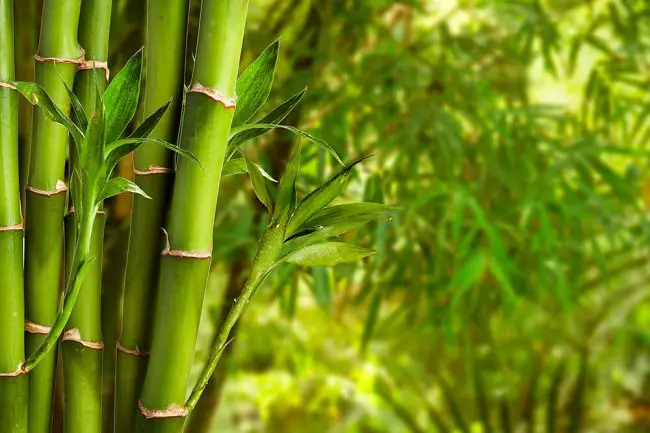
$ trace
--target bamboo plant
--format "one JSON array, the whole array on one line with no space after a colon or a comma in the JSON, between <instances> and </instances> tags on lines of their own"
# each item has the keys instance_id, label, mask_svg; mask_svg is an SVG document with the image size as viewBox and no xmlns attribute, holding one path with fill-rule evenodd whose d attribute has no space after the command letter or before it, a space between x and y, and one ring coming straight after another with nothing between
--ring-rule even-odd
<instances>
[{"instance_id":1,"label":"bamboo plant","mask_svg":"<svg viewBox=\"0 0 650 433\"><path fill-rule=\"evenodd\" d=\"M26 190L25 215L25 301L26 337L27 353L32 354L43 342L56 317L58 308L62 265L63 223L67 188L65 182L65 163L67 155L68 133L65 127L50 120L42 110L34 110L31 141L30 166ZM35 81L48 93L63 115L68 115L70 108L70 103L65 86L71 87L83 52L77 41L77 34L81 0L44 0L38 53L35 57ZM29 432L34 433L49 433L51 424L56 352L52 351L36 369L30 373L29 388Z\"/></svg>"},{"instance_id":2,"label":"bamboo plant","mask_svg":"<svg viewBox=\"0 0 650 433\"><path fill-rule=\"evenodd\" d=\"M18 149L18 98L13 89L11 83L14 79L14 51L13 0L1 0L0 5L0 50L3 54L0 58L0 167L4 168L0 181L0 256L0 295L2 299L0 306L0 433L27 433L28 384L26 376L22 375L19 367L25 358L24 335L24 303L22 262L23 258L23 224L20 205L20 199Z\"/></svg>"},{"instance_id":3,"label":"bamboo plant","mask_svg":"<svg viewBox=\"0 0 650 433\"><path fill-rule=\"evenodd\" d=\"M150 333L160 258L158 245L162 245L162 231L174 167L170 152L153 144L145 144L134 154L135 182L153 198L149 199L138 196L134 197L127 265L124 288L123 316L117 354L115 393L115 433L130 433L133 426L137 401L141 391L150 343ZM182 97L185 50L185 40L187 32L188 0L158 0L147 2L146 16L145 81L142 112L147 116L168 100L173 100L168 110L150 136L172 142L176 141Z\"/></svg>"},{"instance_id":4,"label":"bamboo plant","mask_svg":"<svg viewBox=\"0 0 650 433\"><path fill-rule=\"evenodd\" d=\"M61 343L64 384L65 431L70 433L75 432L100 431L102 423L102 356L103 344L101 328L101 287L103 239L105 218L100 205L93 227L89 255L95 259L90 264L76 304L72 312ZM111 9L111 0L89 0L82 3L79 30L79 40L85 51L85 58L76 77L74 89L84 112L92 113L97 105L96 99L101 97L106 87L108 76L107 56ZM68 277L74 268L74 246L76 241L75 204L73 200L65 222L66 258ZM80 161L71 161L73 172Z\"/></svg>"}]
</instances>

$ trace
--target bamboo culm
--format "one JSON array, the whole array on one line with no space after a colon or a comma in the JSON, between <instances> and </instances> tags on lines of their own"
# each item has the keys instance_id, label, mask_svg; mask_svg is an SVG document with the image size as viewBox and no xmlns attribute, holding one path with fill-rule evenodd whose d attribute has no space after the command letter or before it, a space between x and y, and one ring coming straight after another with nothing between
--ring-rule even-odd
<instances>
[{"instance_id":1,"label":"bamboo culm","mask_svg":"<svg viewBox=\"0 0 650 433\"><path fill-rule=\"evenodd\" d=\"M234 97L248 4L247 0L204 0L202 7L195 65L181 128L180 147L192 152L202 164L204 168L179 160L173 189L168 229L168 244L162 254L159 282L159 290L150 360L139 405L135 432L177 433L181 430L186 416L185 398L192 363L203 299L209 271L212 247L212 235L221 171L224 162L228 136L234 112Z\"/></svg>"},{"instance_id":2,"label":"bamboo culm","mask_svg":"<svg viewBox=\"0 0 650 433\"><path fill-rule=\"evenodd\" d=\"M77 300L70 316L61 344L64 384L64 433L100 432L102 424L102 366L101 287L103 236L105 217L100 211L95 220L87 257L93 259L89 265ZM83 0L79 23L79 40L85 51L85 58L75 79L74 92L78 97L86 113L94 113L96 99L101 97L107 85L107 72L108 41L110 25L111 0ZM74 210L67 216L65 225L67 281L72 277L71 273L75 268L74 248L77 237ZM72 166L79 162L71 160ZM71 334L75 338L65 338Z\"/></svg>"},{"instance_id":3,"label":"bamboo culm","mask_svg":"<svg viewBox=\"0 0 650 433\"><path fill-rule=\"evenodd\" d=\"M18 141L18 96L9 84L14 80L15 69L14 58L14 19L13 0L0 0L0 90L0 165L2 172L0 179L0 267L0 346L0 433L27 433L28 401L28 384L27 377L19 368L25 358L24 329L24 291L22 261L23 257L23 223L21 214L20 201Z\"/></svg>"},{"instance_id":4,"label":"bamboo culm","mask_svg":"<svg viewBox=\"0 0 650 433\"><path fill-rule=\"evenodd\" d=\"M151 342L151 325L157 290L164 220L166 213L174 166L171 152L159 146L146 143L134 153L135 182L153 198L149 199L138 196L134 197L131 227L124 290L123 312L116 367L115 412L115 433L132 433L137 407L137 401L142 388ZM146 77L143 104L145 118L170 99L173 103L154 131L152 137L174 142L177 136L182 96L188 9L189 0L148 0L146 13L147 19L145 53Z\"/></svg>"},{"instance_id":5,"label":"bamboo culm","mask_svg":"<svg viewBox=\"0 0 650 433\"><path fill-rule=\"evenodd\" d=\"M48 338L42 333L55 322L58 310L62 264L63 224L65 209L66 187L64 182L68 137L66 128L49 120L41 109L35 107L32 126L30 166L26 191L25 227L26 231L25 248L25 318L29 325L26 335L27 354L34 355L38 347ZM71 87L83 52L77 41L77 33L81 0L44 0L38 53L35 59L35 81L44 88L63 112L69 114L70 104L64 83ZM53 349L42 358L43 350L36 356L41 362L29 375L29 433L50 433L56 354Z\"/></svg>"}]
</instances>

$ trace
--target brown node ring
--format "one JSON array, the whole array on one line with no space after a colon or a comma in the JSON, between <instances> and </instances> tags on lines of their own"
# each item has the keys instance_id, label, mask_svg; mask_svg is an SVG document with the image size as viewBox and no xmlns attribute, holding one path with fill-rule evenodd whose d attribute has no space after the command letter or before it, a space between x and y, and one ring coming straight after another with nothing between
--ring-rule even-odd
<instances>
[{"instance_id":1,"label":"brown node ring","mask_svg":"<svg viewBox=\"0 0 650 433\"><path fill-rule=\"evenodd\" d=\"M0 372L0 378L5 377L16 377L26 373L28 372L23 368L23 364L21 361L18 366L16 370L9 372Z\"/></svg>"},{"instance_id":2,"label":"brown node ring","mask_svg":"<svg viewBox=\"0 0 650 433\"><path fill-rule=\"evenodd\" d=\"M169 238L167 231L163 228L165 239L165 246L160 255L165 256L180 258L206 259L210 259L212 256L212 250L205 252L197 252L174 249L171 249Z\"/></svg>"},{"instance_id":3,"label":"brown node ring","mask_svg":"<svg viewBox=\"0 0 650 433\"><path fill-rule=\"evenodd\" d=\"M82 60L79 64L79 70L87 70L100 69L104 69L106 81L109 81L110 75L110 71L108 67L108 62L106 61L86 60Z\"/></svg>"},{"instance_id":4,"label":"brown node ring","mask_svg":"<svg viewBox=\"0 0 650 433\"><path fill-rule=\"evenodd\" d=\"M26 191L28 191L38 195L49 197L56 195L63 192L67 191L67 187L62 180L58 180L55 187L54 191L40 189L29 185L26 187Z\"/></svg>"},{"instance_id":5,"label":"brown node ring","mask_svg":"<svg viewBox=\"0 0 650 433\"><path fill-rule=\"evenodd\" d=\"M15 231L22 231L24 227L23 221L22 221L19 223L14 225L4 226L0 226L0 232Z\"/></svg>"},{"instance_id":6,"label":"brown node ring","mask_svg":"<svg viewBox=\"0 0 650 433\"><path fill-rule=\"evenodd\" d=\"M150 165L148 169L143 171L144 170L139 170L136 168L132 169L135 175L145 176L159 174L169 174L174 173L174 170L170 168L166 167L162 167L158 166Z\"/></svg>"},{"instance_id":7,"label":"brown node ring","mask_svg":"<svg viewBox=\"0 0 650 433\"><path fill-rule=\"evenodd\" d=\"M38 53L34 55L34 60L38 62L52 62L57 63L74 64L79 65L85 61L85 52L82 48L82 54L77 58L68 58L48 57L44 57L38 54Z\"/></svg>"},{"instance_id":8,"label":"brown node ring","mask_svg":"<svg viewBox=\"0 0 650 433\"><path fill-rule=\"evenodd\" d=\"M146 408L140 400L138 402L138 407L140 412L144 417L148 419L165 418L171 418L186 417L189 412L188 406L182 406L172 403L167 408L161 409L152 409Z\"/></svg>"},{"instance_id":9,"label":"brown node ring","mask_svg":"<svg viewBox=\"0 0 650 433\"><path fill-rule=\"evenodd\" d=\"M25 332L32 334L46 335L50 333L51 327L38 324L25 320L24 328Z\"/></svg>"},{"instance_id":10,"label":"brown node ring","mask_svg":"<svg viewBox=\"0 0 650 433\"><path fill-rule=\"evenodd\" d=\"M0 82L0 88L5 88L13 90L16 90L16 86L10 83L6 82Z\"/></svg>"},{"instance_id":11,"label":"brown node ring","mask_svg":"<svg viewBox=\"0 0 650 433\"><path fill-rule=\"evenodd\" d=\"M136 345L136 349L130 349L123 346L119 340L116 343L116 348L121 352L130 355L138 357L145 357L149 356L149 352L147 351L140 351Z\"/></svg>"},{"instance_id":12,"label":"brown node ring","mask_svg":"<svg viewBox=\"0 0 650 433\"><path fill-rule=\"evenodd\" d=\"M237 100L236 96L230 97L225 95L218 90L213 88L206 87L199 83L196 83L190 88L188 92L192 92L204 94L216 102L222 104L224 108L229 109L235 109Z\"/></svg>"},{"instance_id":13,"label":"brown node ring","mask_svg":"<svg viewBox=\"0 0 650 433\"><path fill-rule=\"evenodd\" d=\"M61 341L65 341L76 342L88 348L93 349L102 349L104 346L103 342L95 342L87 340L81 339L80 332L78 328L72 328L67 330L62 334Z\"/></svg>"}]
</instances>

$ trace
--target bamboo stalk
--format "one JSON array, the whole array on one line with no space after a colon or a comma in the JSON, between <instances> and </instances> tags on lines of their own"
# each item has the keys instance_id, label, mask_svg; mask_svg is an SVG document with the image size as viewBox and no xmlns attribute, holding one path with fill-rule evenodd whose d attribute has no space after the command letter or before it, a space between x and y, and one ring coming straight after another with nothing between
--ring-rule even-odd
<instances>
[{"instance_id":1,"label":"bamboo stalk","mask_svg":"<svg viewBox=\"0 0 650 433\"><path fill-rule=\"evenodd\" d=\"M127 349L117 351L115 403L115 433L128 433L132 431L137 409L137 400L141 392L151 341L151 326L160 260L158 246L162 246L162 232L174 166L172 155L162 147L146 143L134 153L135 182L153 198L149 199L138 196L134 197L126 274L124 284L123 316L120 337L120 347ZM143 115L147 117L173 97L173 104L153 132L151 137L176 142L182 97L187 21L189 0L156 0L147 2L147 20L145 54L146 61Z\"/></svg>"},{"instance_id":2,"label":"bamboo stalk","mask_svg":"<svg viewBox=\"0 0 650 433\"><path fill-rule=\"evenodd\" d=\"M15 69L14 58L14 37L13 0L0 0L0 83L5 84L0 87L0 166L2 170L0 177L0 254L0 312L0 433L27 433L28 384L27 377L18 369L25 357L24 334L24 288L22 264L23 254L23 227L20 203L18 140L18 97L8 84L14 80Z\"/></svg>"},{"instance_id":3,"label":"bamboo stalk","mask_svg":"<svg viewBox=\"0 0 650 433\"><path fill-rule=\"evenodd\" d=\"M212 246L212 235L221 171L224 161L228 135L234 112L234 95L248 4L248 0L205 0L202 8L195 67L182 125L180 146L192 152L203 164L204 169L180 159L173 190L169 223L169 244L162 254L157 305L151 355L139 407L139 414L136 426L136 432L179 432L186 417L185 397L192 363L204 293L209 271Z\"/></svg>"},{"instance_id":4,"label":"bamboo stalk","mask_svg":"<svg viewBox=\"0 0 650 433\"><path fill-rule=\"evenodd\" d=\"M57 315L62 266L63 220L65 209L65 195L64 173L68 135L66 128L47 119L42 109L35 109L33 118L30 165L26 198L25 309L27 321L47 328L52 325ZM69 113L70 104L62 79L71 87L82 51L77 42L77 29L81 0L44 0L38 56L35 68L35 81L43 87L65 114ZM56 351L52 350L30 374L29 432L34 433L49 433L51 423ZM27 329L27 353L31 353L46 339L37 327Z\"/></svg>"},{"instance_id":5,"label":"bamboo stalk","mask_svg":"<svg viewBox=\"0 0 650 433\"><path fill-rule=\"evenodd\" d=\"M89 256L94 257L80 291L79 296L70 316L61 344L64 382L64 432L69 433L100 432L102 424L102 363L101 294L102 252L105 217L101 212L95 220L90 247ZM74 89L86 113L94 113L97 99L106 88L108 71L107 61L111 8L112 0L85 0L82 5L79 23L79 40L85 50L85 60L76 76ZM69 276L65 279L70 281L70 274L74 269L74 248L76 241L75 215L71 212L66 219L65 229L66 237L66 269Z\"/></svg>"},{"instance_id":6,"label":"bamboo stalk","mask_svg":"<svg viewBox=\"0 0 650 433\"><path fill-rule=\"evenodd\" d=\"M19 7L15 8L15 51L22 54L16 61L16 80L21 81L34 81L34 65L31 56L36 52L38 39L39 16L37 12L37 0L21 0ZM25 189L29 167L30 136L32 121L32 105L25 99L19 97L19 172L21 192L21 199L24 204L25 197Z\"/></svg>"}]
</instances>

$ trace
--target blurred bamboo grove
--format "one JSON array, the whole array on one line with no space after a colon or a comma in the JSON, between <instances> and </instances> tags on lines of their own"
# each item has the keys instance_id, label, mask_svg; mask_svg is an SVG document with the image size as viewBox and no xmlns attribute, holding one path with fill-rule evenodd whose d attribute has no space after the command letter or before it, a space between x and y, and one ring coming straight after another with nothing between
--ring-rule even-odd
<instances>
[{"instance_id":1,"label":"blurred bamboo grove","mask_svg":"<svg viewBox=\"0 0 650 433\"><path fill-rule=\"evenodd\" d=\"M87 339L104 341L102 353L75 349L75 340L64 337L59 356L52 352L28 375L0 377L0 417L23 427L0 423L0 433L97 431L118 433L134 431L185 432L507 433L650 432L650 249L650 178L647 174L650 133L650 5L644 0L255 0L229 0L202 0L177 0L60 0L71 8L62 14L53 0L14 1L12 29L6 26L13 2L0 0L0 82L37 81L74 122L97 109L92 77L103 92L107 84L92 69L75 73L69 64L35 63L31 55L74 58L77 46L55 35L76 32L89 60L109 61L111 84L140 74L138 51L142 46L142 91L124 91L136 118L123 137L143 137L134 158L121 159L113 174L134 181L121 189L149 193L154 200L122 194L105 199L96 230L105 220L103 250L91 244L104 269L101 284L96 266L88 272L69 325ZM26 185L50 191L60 174L45 170L52 157L33 155L45 148L64 159L63 128L27 103L6 86L0 88L0 197L0 228L20 225L20 198L27 232L25 280L20 272L18 230L0 230L0 325L14 334L0 332L0 373L13 371L46 337L30 332L23 348L22 320L54 322L63 266L63 194L45 200ZM297 256L276 265L233 331L229 313L250 299L248 288L266 275L259 256L283 254L311 237L320 240L333 236L360 249L337 249L327 263ZM216 108L193 85L234 86L237 74L238 111ZM135 404L158 408L182 400L187 387L189 415L151 422ZM166 246L161 224L170 231L171 251L211 249L211 259L189 263L158 253ZM74 274L75 218L84 213L76 205L66 220L68 272ZM205 384L207 361L222 358L199 400L193 383ZM177 144L193 153L175 159L152 141ZM85 163L71 156L59 169L70 179ZM168 355L175 357L134 358L117 347ZM35 295L44 284L56 287L48 306ZM198 325L195 353L193 339L169 331L180 323L189 334ZM161 109L161 124L144 134L149 116ZM240 30L220 34L226 15ZM271 227L287 227L278 247ZM209 180L184 190L201 172ZM178 372L172 379L164 374L168 366ZM82 314L101 305L101 314ZM168 173L179 164L175 182ZM62 221L53 225L47 211Z\"/></svg>"}]
</instances>

